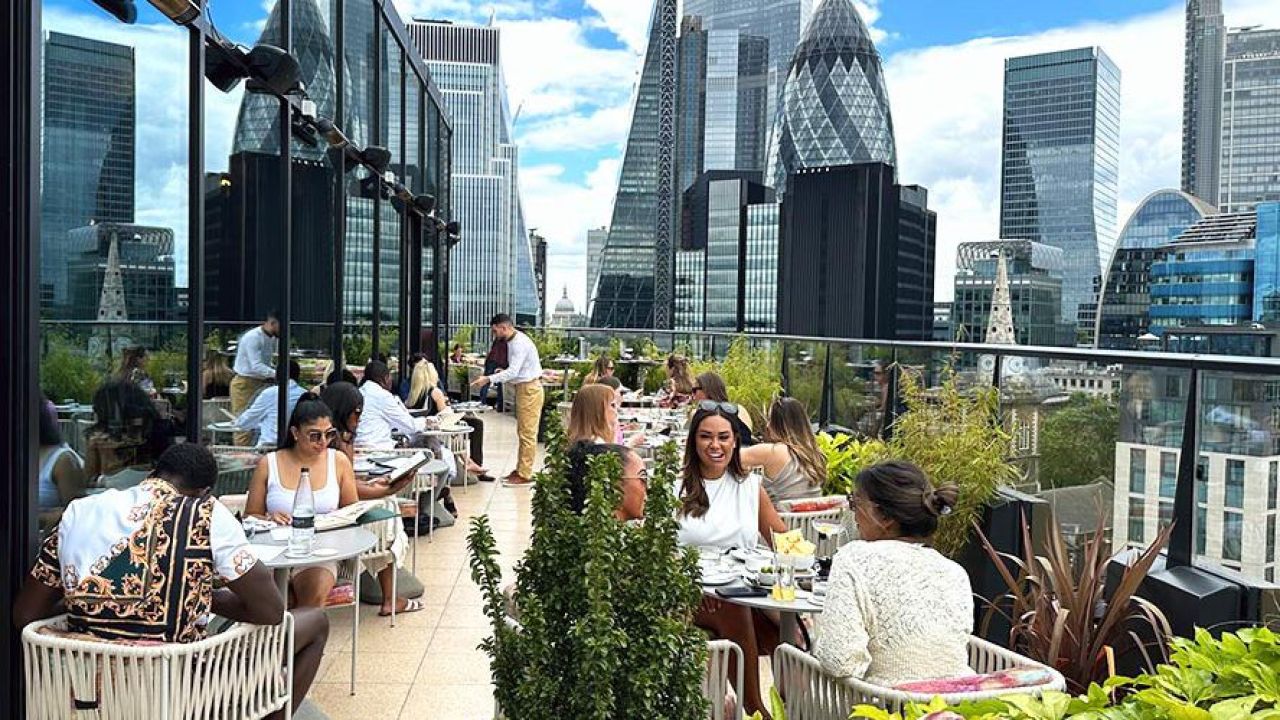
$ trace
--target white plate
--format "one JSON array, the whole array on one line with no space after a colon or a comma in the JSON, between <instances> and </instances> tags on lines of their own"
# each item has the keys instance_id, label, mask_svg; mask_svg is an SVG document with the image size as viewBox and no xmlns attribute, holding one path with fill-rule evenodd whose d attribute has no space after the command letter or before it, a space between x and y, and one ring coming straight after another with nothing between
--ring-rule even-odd
<instances>
[{"instance_id":1,"label":"white plate","mask_svg":"<svg viewBox=\"0 0 1280 720\"><path fill-rule=\"evenodd\" d=\"M741 577L739 573L735 572L720 572L702 575L701 582L702 586L720 586L729 584Z\"/></svg>"},{"instance_id":2,"label":"white plate","mask_svg":"<svg viewBox=\"0 0 1280 720\"><path fill-rule=\"evenodd\" d=\"M748 563L754 560L772 560L772 553L764 552L759 550L751 549L734 548L729 555L740 562Z\"/></svg>"}]
</instances>

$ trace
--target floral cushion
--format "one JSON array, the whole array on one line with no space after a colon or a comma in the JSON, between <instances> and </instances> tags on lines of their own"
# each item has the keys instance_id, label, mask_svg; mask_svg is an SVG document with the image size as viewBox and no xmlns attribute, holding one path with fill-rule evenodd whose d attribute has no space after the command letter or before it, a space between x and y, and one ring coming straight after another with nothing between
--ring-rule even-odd
<instances>
[{"instance_id":1,"label":"floral cushion","mask_svg":"<svg viewBox=\"0 0 1280 720\"><path fill-rule=\"evenodd\" d=\"M1016 668L987 674L935 679L905 683L895 686L896 690L919 694L942 695L1033 687L1052 683L1053 676L1048 670L1039 668Z\"/></svg>"}]
</instances>

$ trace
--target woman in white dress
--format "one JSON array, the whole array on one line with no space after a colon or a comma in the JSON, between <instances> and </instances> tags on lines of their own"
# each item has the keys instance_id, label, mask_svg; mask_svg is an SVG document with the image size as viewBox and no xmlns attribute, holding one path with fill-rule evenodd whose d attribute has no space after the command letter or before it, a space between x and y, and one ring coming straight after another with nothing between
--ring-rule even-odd
<instances>
[{"instance_id":1,"label":"woman in white dress","mask_svg":"<svg viewBox=\"0 0 1280 720\"><path fill-rule=\"evenodd\" d=\"M954 486L935 488L918 466L894 460L865 469L856 477L856 490L850 498L859 538L841 548L834 557L824 612L819 615L813 654L828 673L840 677L858 677L879 685L890 687L913 681L973 674L967 663L967 648L974 621L974 605L968 575L962 567L929 546L941 517L950 513L958 498Z\"/></svg>"},{"instance_id":2,"label":"woman in white dress","mask_svg":"<svg viewBox=\"0 0 1280 720\"><path fill-rule=\"evenodd\" d=\"M723 548L755 548L762 536L771 542L772 532L784 532L786 528L765 491L760 475L745 472L740 458L734 422L739 408L731 403L704 400L695 405L697 409L691 421L682 479L676 490L680 501L678 538L686 546ZM747 713L760 711L765 718L769 717L761 698L758 666L760 653L770 654L779 641L777 625L762 613L705 595L694 622L716 637L734 641L743 649L745 662L744 687L739 688Z\"/></svg>"}]
</instances>

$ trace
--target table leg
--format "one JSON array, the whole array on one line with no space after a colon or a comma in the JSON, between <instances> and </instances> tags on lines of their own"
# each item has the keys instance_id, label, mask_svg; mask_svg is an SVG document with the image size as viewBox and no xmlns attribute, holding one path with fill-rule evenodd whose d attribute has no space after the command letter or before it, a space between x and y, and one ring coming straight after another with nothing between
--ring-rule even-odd
<instances>
[{"instance_id":1,"label":"table leg","mask_svg":"<svg viewBox=\"0 0 1280 720\"><path fill-rule=\"evenodd\" d=\"M358 655L358 635L360 615L360 586L362 570L359 559L352 559L354 566L354 591L352 637L351 673L350 678L350 695L355 696L356 676L356 659Z\"/></svg>"}]
</instances>

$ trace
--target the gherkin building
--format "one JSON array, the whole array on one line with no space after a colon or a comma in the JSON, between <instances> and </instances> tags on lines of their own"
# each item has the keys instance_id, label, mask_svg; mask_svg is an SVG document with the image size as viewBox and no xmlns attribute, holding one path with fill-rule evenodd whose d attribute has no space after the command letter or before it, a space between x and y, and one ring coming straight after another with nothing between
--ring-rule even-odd
<instances>
[{"instance_id":1,"label":"the gherkin building","mask_svg":"<svg viewBox=\"0 0 1280 720\"><path fill-rule=\"evenodd\" d=\"M889 102L880 58L866 26L850 0L823 0L812 16L791 61L770 147L768 173L779 193L784 192L788 175L803 168L878 162L896 166L896 153Z\"/></svg>"}]
</instances>

